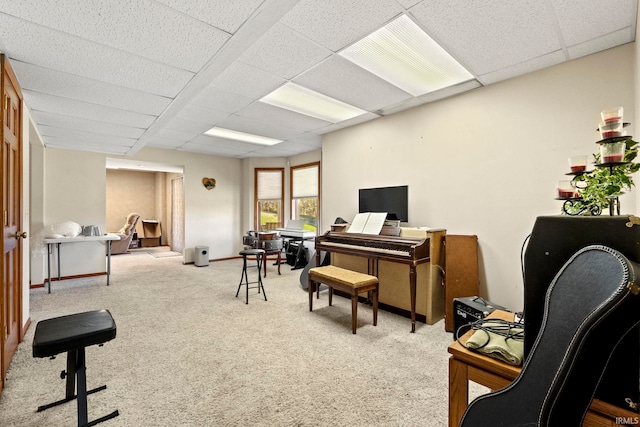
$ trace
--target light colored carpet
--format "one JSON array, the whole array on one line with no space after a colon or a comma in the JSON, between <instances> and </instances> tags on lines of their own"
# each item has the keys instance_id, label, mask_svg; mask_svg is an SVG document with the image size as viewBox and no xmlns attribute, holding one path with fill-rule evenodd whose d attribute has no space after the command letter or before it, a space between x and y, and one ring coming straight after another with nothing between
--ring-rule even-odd
<instances>
[{"instance_id":1,"label":"light colored carpet","mask_svg":"<svg viewBox=\"0 0 640 427\"><path fill-rule=\"evenodd\" d=\"M182 254L178 252L170 251L160 252L156 252L150 251L149 254L156 258L162 258L169 257L182 256Z\"/></svg>"},{"instance_id":2,"label":"light colored carpet","mask_svg":"<svg viewBox=\"0 0 640 427\"><path fill-rule=\"evenodd\" d=\"M270 264L265 284L268 302L253 289L247 306L242 295L235 297L241 270L241 260L218 261L205 267L182 265L180 257L156 258L144 252L112 258L111 286L106 286L105 276L62 281L50 295L43 289L31 290L31 325L11 364L0 400L0 426L72 426L78 421L75 401L36 414L36 407L63 398L65 382L58 377L66 365L66 353L53 360L32 358L31 345L36 323L42 319L89 310L109 308L117 323L117 338L103 346L87 347L87 377L88 389L106 384L108 389L88 396L89 421L118 409L120 416L99 425L106 426L447 426L448 354L446 350L452 339L441 321L432 326L419 323L415 334L411 334L409 319L380 310L377 327L373 327L371 308L359 304L357 336L352 334L350 300L337 297L328 308L326 291L314 303L314 312L308 311L308 297L299 284L300 270L292 271L284 264L281 277ZM487 390L478 386L471 391L476 395Z\"/></svg>"}]
</instances>

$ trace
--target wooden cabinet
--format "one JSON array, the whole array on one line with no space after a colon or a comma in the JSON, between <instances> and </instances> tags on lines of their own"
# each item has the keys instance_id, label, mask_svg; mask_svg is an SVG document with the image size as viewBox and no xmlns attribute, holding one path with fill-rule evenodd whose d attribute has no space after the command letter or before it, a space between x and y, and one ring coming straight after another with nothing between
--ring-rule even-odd
<instances>
[{"instance_id":1,"label":"wooden cabinet","mask_svg":"<svg viewBox=\"0 0 640 427\"><path fill-rule=\"evenodd\" d=\"M455 235L447 234L444 239L445 299L445 331L452 332L454 328L454 321L453 302L454 298L473 296L479 295L478 250L477 235Z\"/></svg>"}]
</instances>

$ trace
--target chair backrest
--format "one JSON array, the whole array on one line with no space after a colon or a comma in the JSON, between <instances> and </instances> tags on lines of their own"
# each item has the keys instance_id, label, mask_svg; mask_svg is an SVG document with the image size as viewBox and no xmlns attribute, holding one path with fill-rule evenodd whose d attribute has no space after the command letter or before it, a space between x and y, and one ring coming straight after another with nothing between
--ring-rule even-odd
<instances>
[{"instance_id":1,"label":"chair backrest","mask_svg":"<svg viewBox=\"0 0 640 427\"><path fill-rule=\"evenodd\" d=\"M140 217L140 215L136 213L130 213L127 217L124 225L119 232L121 234L128 235L126 236L132 235L138 221Z\"/></svg>"}]
</instances>

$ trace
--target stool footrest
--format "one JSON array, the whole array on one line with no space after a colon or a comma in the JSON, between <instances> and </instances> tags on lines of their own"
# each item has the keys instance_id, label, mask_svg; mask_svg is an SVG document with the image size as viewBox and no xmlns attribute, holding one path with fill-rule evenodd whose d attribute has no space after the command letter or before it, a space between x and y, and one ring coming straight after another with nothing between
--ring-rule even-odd
<instances>
[{"instance_id":1,"label":"stool footrest","mask_svg":"<svg viewBox=\"0 0 640 427\"><path fill-rule=\"evenodd\" d=\"M52 407L59 406L57 405L63 404L76 399L78 395L74 395L74 396L62 399L45 405L42 405L38 407L36 412L41 412ZM86 392L87 395L89 395L106 389L108 387L106 385L102 385L104 386L97 387L93 389Z\"/></svg>"},{"instance_id":2,"label":"stool footrest","mask_svg":"<svg viewBox=\"0 0 640 427\"><path fill-rule=\"evenodd\" d=\"M89 427L94 426L102 422L117 417L119 414L119 412L120 411L116 410L111 413L102 417L92 421L84 425L83 427Z\"/></svg>"}]
</instances>

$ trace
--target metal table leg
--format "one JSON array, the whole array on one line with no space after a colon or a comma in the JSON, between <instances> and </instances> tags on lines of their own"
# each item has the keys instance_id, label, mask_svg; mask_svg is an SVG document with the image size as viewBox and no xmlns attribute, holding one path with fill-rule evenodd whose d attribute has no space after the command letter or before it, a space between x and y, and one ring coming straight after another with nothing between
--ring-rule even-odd
<instances>
[{"instance_id":1,"label":"metal table leg","mask_svg":"<svg viewBox=\"0 0 640 427\"><path fill-rule=\"evenodd\" d=\"M57 261L58 271L57 269L58 276L58 280L60 283L61 279L61 269L60 264L61 266L60 253L60 249L61 243L56 243L57 247Z\"/></svg>"},{"instance_id":2,"label":"metal table leg","mask_svg":"<svg viewBox=\"0 0 640 427\"><path fill-rule=\"evenodd\" d=\"M107 286L109 286L110 272L110 268L111 248L111 240L108 240L107 243Z\"/></svg>"},{"instance_id":3,"label":"metal table leg","mask_svg":"<svg viewBox=\"0 0 640 427\"><path fill-rule=\"evenodd\" d=\"M48 287L48 293L51 293L51 256L52 248L51 243L47 243L47 261L48 279L47 283Z\"/></svg>"}]
</instances>

